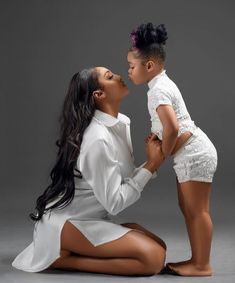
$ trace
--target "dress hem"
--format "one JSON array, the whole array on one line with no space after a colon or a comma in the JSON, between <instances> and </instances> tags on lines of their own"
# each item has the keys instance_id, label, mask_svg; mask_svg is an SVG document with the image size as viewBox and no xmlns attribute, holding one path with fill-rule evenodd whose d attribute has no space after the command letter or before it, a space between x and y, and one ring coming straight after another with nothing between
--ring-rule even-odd
<instances>
[{"instance_id":1,"label":"dress hem","mask_svg":"<svg viewBox=\"0 0 235 283\"><path fill-rule=\"evenodd\" d=\"M133 230L140 231L137 229L131 228L123 226L123 228L124 228L128 229L123 233L119 235L108 241L103 241L95 245L91 242L85 234L84 232L83 232L71 222L71 219L66 219L62 226L62 227L60 230L60 235L59 240L60 238L59 245L60 247L61 245L61 233L64 226L66 222L67 221L68 221L77 229L82 233L91 244L95 247L96 247L103 244L111 242L115 240L119 239L125 235L129 232ZM56 260L60 258L60 252L52 261L44 267L34 269L26 268L20 268L19 266L15 265L12 262L12 266L17 269L22 271L34 273L34 272L36 273L41 272L49 268ZM122 224L117 224L120 225Z\"/></svg>"}]
</instances>

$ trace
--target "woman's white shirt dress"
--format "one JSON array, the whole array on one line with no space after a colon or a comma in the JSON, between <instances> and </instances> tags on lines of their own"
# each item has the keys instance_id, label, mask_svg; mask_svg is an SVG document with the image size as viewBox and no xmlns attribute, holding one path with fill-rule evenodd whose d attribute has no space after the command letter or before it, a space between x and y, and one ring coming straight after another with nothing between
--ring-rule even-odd
<instances>
[{"instance_id":1,"label":"woman's white shirt dress","mask_svg":"<svg viewBox=\"0 0 235 283\"><path fill-rule=\"evenodd\" d=\"M75 196L71 204L62 209L54 209L43 215L42 219L35 224L33 236L33 242L20 253L15 259L12 264L15 268L30 272L38 272L43 270L50 266L60 255L60 236L63 226L67 220L80 230L89 241L95 246L120 238L122 236L132 229L120 225L110 218L109 215L115 215L138 200L144 187L154 174L141 166L137 169L134 164L133 152L130 133L130 121L128 117L120 113L117 118L98 110L96 110L93 118L89 126L85 131L81 148L80 154L77 160L77 169L82 172L83 179L75 178ZM56 200L53 200L48 206L52 205Z\"/></svg>"}]
</instances>

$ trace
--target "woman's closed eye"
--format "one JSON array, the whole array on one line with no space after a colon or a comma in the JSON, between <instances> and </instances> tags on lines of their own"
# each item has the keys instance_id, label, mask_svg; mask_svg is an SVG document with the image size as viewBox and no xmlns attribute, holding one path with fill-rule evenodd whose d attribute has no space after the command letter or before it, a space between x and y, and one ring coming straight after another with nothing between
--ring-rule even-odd
<instances>
[{"instance_id":1,"label":"woman's closed eye","mask_svg":"<svg viewBox=\"0 0 235 283\"><path fill-rule=\"evenodd\" d=\"M108 70L105 74L106 79L108 79L109 80L113 78L114 74L109 71Z\"/></svg>"}]
</instances>

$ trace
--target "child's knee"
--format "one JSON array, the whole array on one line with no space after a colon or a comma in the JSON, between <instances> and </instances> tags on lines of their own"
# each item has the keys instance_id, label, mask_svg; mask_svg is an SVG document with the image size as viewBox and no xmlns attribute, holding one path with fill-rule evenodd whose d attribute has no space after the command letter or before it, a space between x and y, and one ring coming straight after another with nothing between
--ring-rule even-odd
<instances>
[{"instance_id":1,"label":"child's knee","mask_svg":"<svg viewBox=\"0 0 235 283\"><path fill-rule=\"evenodd\" d=\"M194 206L192 207L185 207L184 210L184 214L185 218L193 220L194 219L201 218L209 215L209 211L207 209L201 208L200 208L196 206L194 208Z\"/></svg>"}]
</instances>

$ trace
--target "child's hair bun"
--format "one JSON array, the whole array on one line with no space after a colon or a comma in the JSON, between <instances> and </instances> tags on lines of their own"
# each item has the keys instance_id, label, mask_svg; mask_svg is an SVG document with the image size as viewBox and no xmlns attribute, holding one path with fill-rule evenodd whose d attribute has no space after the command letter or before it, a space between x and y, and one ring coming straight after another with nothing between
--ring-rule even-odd
<instances>
[{"instance_id":1,"label":"child's hair bun","mask_svg":"<svg viewBox=\"0 0 235 283\"><path fill-rule=\"evenodd\" d=\"M131 33L132 45L134 47L140 49L142 49L150 45L155 43L160 44L165 44L168 37L167 36L167 32L164 24L161 24L157 26L155 26L151 23L146 23L148 24L141 24L136 30Z\"/></svg>"}]
</instances>

